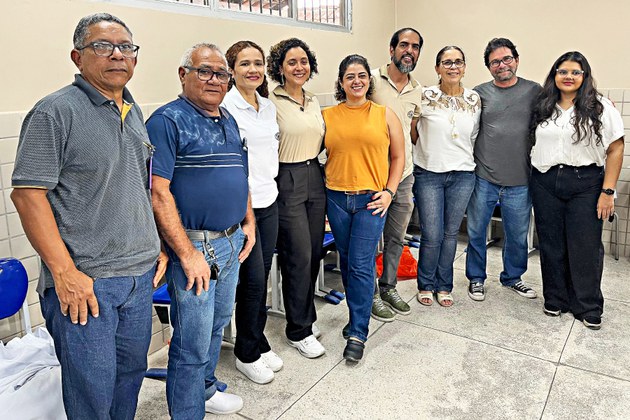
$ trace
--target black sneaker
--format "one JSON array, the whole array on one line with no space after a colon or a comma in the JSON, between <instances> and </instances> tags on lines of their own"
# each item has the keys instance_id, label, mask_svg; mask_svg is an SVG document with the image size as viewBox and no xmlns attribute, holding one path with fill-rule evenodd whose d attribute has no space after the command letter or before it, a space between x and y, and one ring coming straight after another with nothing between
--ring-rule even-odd
<instances>
[{"instance_id":1,"label":"black sneaker","mask_svg":"<svg viewBox=\"0 0 630 420\"><path fill-rule=\"evenodd\" d=\"M543 307L543 311L545 315L553 317L557 317L561 315L561 310L553 306L549 305L549 306L545 304Z\"/></svg>"},{"instance_id":2,"label":"black sneaker","mask_svg":"<svg viewBox=\"0 0 630 420\"><path fill-rule=\"evenodd\" d=\"M477 301L481 301L485 300L485 291L484 284L480 282L474 282L469 284L468 291L468 296L473 300Z\"/></svg>"},{"instance_id":3,"label":"black sneaker","mask_svg":"<svg viewBox=\"0 0 630 420\"><path fill-rule=\"evenodd\" d=\"M364 351L365 345L363 342L356 340L352 338L348 338L346 346L343 352L343 356L347 361L356 363L362 359Z\"/></svg>"},{"instance_id":4,"label":"black sneaker","mask_svg":"<svg viewBox=\"0 0 630 420\"><path fill-rule=\"evenodd\" d=\"M590 329L595 330L599 330L601 327L601 317L591 316L586 316L588 317L584 317L582 321L585 326Z\"/></svg>"},{"instance_id":5,"label":"black sneaker","mask_svg":"<svg viewBox=\"0 0 630 420\"><path fill-rule=\"evenodd\" d=\"M537 297L537 293L532 289L523 283L521 279L518 282L511 286L506 286L521 296L526 298L533 299Z\"/></svg>"}]
</instances>

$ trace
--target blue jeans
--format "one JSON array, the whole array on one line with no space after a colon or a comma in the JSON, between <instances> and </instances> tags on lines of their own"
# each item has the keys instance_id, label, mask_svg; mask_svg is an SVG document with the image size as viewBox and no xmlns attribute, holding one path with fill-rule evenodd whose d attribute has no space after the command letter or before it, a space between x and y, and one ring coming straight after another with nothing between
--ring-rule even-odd
<instances>
[{"instance_id":1,"label":"blue jeans","mask_svg":"<svg viewBox=\"0 0 630 420\"><path fill-rule=\"evenodd\" d=\"M61 314L59 301L54 287L46 289L40 303L46 325L54 340L56 353L62 369L62 384L64 405L68 419L134 419L139 392L147 366L147 354L151 336L152 279L155 271L154 267L143 275L130 277L99 278L94 281L94 292L99 304L99 318L89 317L87 325L72 324L70 318Z\"/></svg>"},{"instance_id":2,"label":"blue jeans","mask_svg":"<svg viewBox=\"0 0 630 420\"><path fill-rule=\"evenodd\" d=\"M455 256L457 244L457 235L475 183L475 176L473 171L453 171L441 173L436 173L414 166L415 183L413 188L421 223L421 241L418 264L418 289L422 291L451 292L453 288L453 263Z\"/></svg>"},{"instance_id":3,"label":"blue jeans","mask_svg":"<svg viewBox=\"0 0 630 420\"><path fill-rule=\"evenodd\" d=\"M486 268L487 257L486 242L486 230L497 202L501 204L501 214L504 233L504 243L502 252L503 264L503 270L500 275L500 282L506 286L511 286L518 282L527 269L528 248L527 239L532 203L528 186L502 186L491 183L477 176L474 190L467 209L467 229L469 240L466 257L466 275L470 282L484 282L487 277Z\"/></svg>"},{"instance_id":4,"label":"blue jeans","mask_svg":"<svg viewBox=\"0 0 630 420\"><path fill-rule=\"evenodd\" d=\"M365 208L372 199L372 194L347 195L343 192L327 190L328 217L340 259L340 268L349 311L349 336L357 338L364 342L367 340L369 322L374 291L375 271L375 256L379 240L383 231L385 220L380 214L372 215L372 211Z\"/></svg>"},{"instance_id":5,"label":"blue jeans","mask_svg":"<svg viewBox=\"0 0 630 420\"><path fill-rule=\"evenodd\" d=\"M224 386L214 375L220 352L223 330L230 321L234 304L240 264L237 257L243 245L244 235L240 228L230 236L215 239L205 243L201 241L192 241L193 245L204 254L209 265L214 261L218 264L220 270L218 280L211 280L208 291L202 291L201 295L196 296L195 285L191 290L185 291L187 280L178 257L172 250L168 249L170 259L166 274L169 294L171 298L171 323L173 327L173 335L169 351L166 392L169 411L173 419L203 419L205 415L204 401L213 396L218 387ZM210 247L214 249L215 259L209 255Z\"/></svg>"}]
</instances>

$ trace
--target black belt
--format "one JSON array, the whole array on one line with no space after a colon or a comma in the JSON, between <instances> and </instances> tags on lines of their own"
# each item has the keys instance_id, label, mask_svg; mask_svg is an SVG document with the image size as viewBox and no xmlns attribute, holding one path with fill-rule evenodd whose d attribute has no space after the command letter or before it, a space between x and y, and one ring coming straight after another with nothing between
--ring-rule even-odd
<instances>
[{"instance_id":1,"label":"black belt","mask_svg":"<svg viewBox=\"0 0 630 420\"><path fill-rule=\"evenodd\" d=\"M222 231L196 230L186 230L186 234L191 241L206 241L220 238L224 237L228 237L234 233L240 226L238 223Z\"/></svg>"}]
</instances>

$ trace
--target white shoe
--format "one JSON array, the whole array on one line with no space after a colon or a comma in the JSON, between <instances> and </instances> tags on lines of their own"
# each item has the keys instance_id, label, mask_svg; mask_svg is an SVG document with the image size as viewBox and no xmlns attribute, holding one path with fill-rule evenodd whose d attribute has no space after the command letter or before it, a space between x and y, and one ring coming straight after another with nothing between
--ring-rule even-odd
<instances>
[{"instance_id":1,"label":"white shoe","mask_svg":"<svg viewBox=\"0 0 630 420\"><path fill-rule=\"evenodd\" d=\"M266 365L274 372L277 372L282 369L283 365L283 360L274 352L271 350L261 354L261 358Z\"/></svg>"},{"instance_id":2,"label":"white shoe","mask_svg":"<svg viewBox=\"0 0 630 420\"><path fill-rule=\"evenodd\" d=\"M261 357L257 360L251 363L247 363L241 362L237 357L235 365L237 369L247 377L254 382L260 384L265 384L271 382L274 378L274 374L273 370L269 367Z\"/></svg>"},{"instance_id":3,"label":"white shoe","mask_svg":"<svg viewBox=\"0 0 630 420\"><path fill-rule=\"evenodd\" d=\"M287 339L288 344L293 347L297 349L304 357L311 358L316 358L321 356L326 352L325 348L321 344L314 336L315 335L311 335L299 341L292 341Z\"/></svg>"},{"instance_id":4,"label":"white shoe","mask_svg":"<svg viewBox=\"0 0 630 420\"><path fill-rule=\"evenodd\" d=\"M205 411L209 413L221 415L236 413L241 410L243 406L243 402L242 398L236 395L228 393L217 391L210 399L205 401Z\"/></svg>"},{"instance_id":5,"label":"white shoe","mask_svg":"<svg viewBox=\"0 0 630 420\"><path fill-rule=\"evenodd\" d=\"M317 327L315 323L313 323L312 326L312 334L313 334L316 339L317 337L317 339L321 337L321 330Z\"/></svg>"}]
</instances>

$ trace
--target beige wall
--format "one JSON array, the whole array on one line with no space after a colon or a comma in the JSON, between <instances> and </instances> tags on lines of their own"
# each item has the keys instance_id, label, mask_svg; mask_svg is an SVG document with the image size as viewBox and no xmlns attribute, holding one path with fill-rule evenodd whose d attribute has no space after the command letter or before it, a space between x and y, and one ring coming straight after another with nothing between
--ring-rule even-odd
<instances>
[{"instance_id":1,"label":"beige wall","mask_svg":"<svg viewBox=\"0 0 630 420\"><path fill-rule=\"evenodd\" d=\"M630 38L630 3L626 0L603 0L598 2L590 0L559 1L539 0L490 0L482 1L460 0L447 1L429 0L396 0L396 27L413 26L421 32L425 40L420 62L415 74L423 84L434 84L436 80L434 68L436 54L442 46L455 44L461 47L467 55L467 73L463 83L471 87L488 80L490 76L483 63L483 52L488 41L495 37L507 37L515 43L521 57L519 75L539 82L543 81L554 61L565 51L579 50L588 58L599 86L606 88L630 88L630 56L627 45Z\"/></svg>"},{"instance_id":2,"label":"beige wall","mask_svg":"<svg viewBox=\"0 0 630 420\"><path fill-rule=\"evenodd\" d=\"M125 6L97 1L75 0L21 0L17 1L3 1L0 7L0 39L17 43L5 55L0 71L0 112L29 110L38 99L70 82L75 69L69 58L69 53L72 48L72 34L78 20L85 15L101 11L107 11L123 19L134 33L134 42L141 46L138 65L130 86L136 100L143 104L163 103L174 98L180 89L176 73L182 53L193 44L202 41L213 42L225 50L234 42L243 39L251 39L260 44L266 52L271 45L283 39L294 36L304 39L316 53L320 64L320 73L307 85L307 89L319 93L332 92L338 64L345 55L357 52L378 64L388 58L387 38L394 25L394 10L387 1L369 0L354 1L353 9L354 19L352 33L320 30L291 26L255 23L180 14L144 8ZM9 64L16 61L15 67Z\"/></svg>"}]
</instances>

